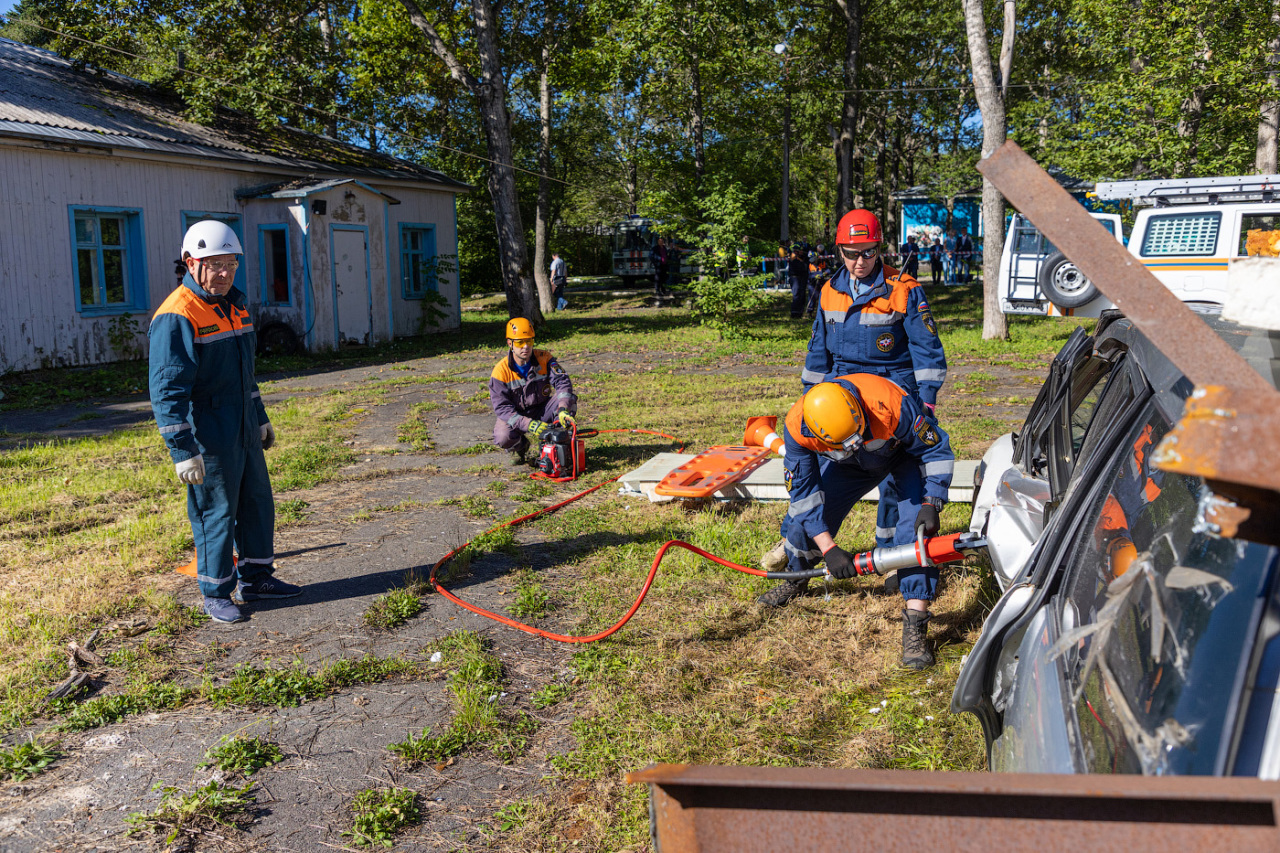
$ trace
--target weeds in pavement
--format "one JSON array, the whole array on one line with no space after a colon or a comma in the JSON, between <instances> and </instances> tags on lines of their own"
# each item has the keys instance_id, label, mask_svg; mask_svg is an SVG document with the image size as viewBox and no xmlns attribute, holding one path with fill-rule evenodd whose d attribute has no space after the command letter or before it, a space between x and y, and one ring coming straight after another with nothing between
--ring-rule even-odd
<instances>
[{"instance_id":1,"label":"weeds in pavement","mask_svg":"<svg viewBox=\"0 0 1280 853\"><path fill-rule=\"evenodd\" d=\"M124 820L133 828L132 833L148 834L154 837L164 836L164 845L172 844L182 836L193 837L203 832L223 827L242 828L253 820L248 810L255 805L252 781L238 787L219 780L212 781L189 792L159 782L154 789L164 792L156 811L131 813Z\"/></svg>"},{"instance_id":2,"label":"weeds in pavement","mask_svg":"<svg viewBox=\"0 0 1280 853\"><path fill-rule=\"evenodd\" d=\"M26 742L20 743L8 750L0 749L0 778L10 781L19 782L37 775L42 772L62 754L56 743L48 744L37 740L33 734Z\"/></svg>"},{"instance_id":3,"label":"weeds in pavement","mask_svg":"<svg viewBox=\"0 0 1280 853\"><path fill-rule=\"evenodd\" d=\"M364 790L357 794L352 803L352 829L341 834L350 837L356 846L379 844L385 847L393 847L395 835L403 829L419 822L421 817L417 802L417 794L409 789L398 788Z\"/></svg>"},{"instance_id":4,"label":"weeds in pavement","mask_svg":"<svg viewBox=\"0 0 1280 853\"><path fill-rule=\"evenodd\" d=\"M362 615L363 621L371 627L383 630L390 630L406 622L421 611L423 605L419 593L407 588L397 588L377 597Z\"/></svg>"},{"instance_id":5,"label":"weeds in pavement","mask_svg":"<svg viewBox=\"0 0 1280 853\"><path fill-rule=\"evenodd\" d=\"M506 682L501 661L488 650L488 642L475 632L463 631L451 635L427 647L441 653L441 666L451 668L448 684L455 715L442 734L432 736L428 727L418 735L410 734L405 741L390 745L387 749L408 763L439 762L460 754L474 746L485 747L503 762L512 760L525 752L534 726L533 720L525 715L504 710L500 702Z\"/></svg>"},{"instance_id":6,"label":"weeds in pavement","mask_svg":"<svg viewBox=\"0 0 1280 853\"><path fill-rule=\"evenodd\" d=\"M429 401L411 404L404 420L397 430L397 437L399 441L409 444L414 452L422 453L430 449L432 445L429 432L424 419L425 414L437 408L439 404Z\"/></svg>"},{"instance_id":7,"label":"weeds in pavement","mask_svg":"<svg viewBox=\"0 0 1280 853\"><path fill-rule=\"evenodd\" d=\"M301 499L288 499L277 501L275 507L275 516L277 528L299 523L307 516L305 510L311 505L306 501Z\"/></svg>"},{"instance_id":8,"label":"weeds in pavement","mask_svg":"<svg viewBox=\"0 0 1280 853\"><path fill-rule=\"evenodd\" d=\"M553 682L545 685L534 692L531 696L531 703L535 708L544 709L559 703L572 694L573 690L571 685L560 682Z\"/></svg>"},{"instance_id":9,"label":"weeds in pavement","mask_svg":"<svg viewBox=\"0 0 1280 853\"><path fill-rule=\"evenodd\" d=\"M550 596L532 569L524 568L512 573L511 578L514 584L515 600L509 608L509 612L518 618L536 618L544 616L550 611Z\"/></svg>"},{"instance_id":10,"label":"weeds in pavement","mask_svg":"<svg viewBox=\"0 0 1280 853\"><path fill-rule=\"evenodd\" d=\"M237 735L223 737L218 744L206 751L206 760L197 766L202 767L214 767L226 773L237 773L246 777L265 767L271 766L283 760L283 753L277 745L259 737Z\"/></svg>"}]
</instances>

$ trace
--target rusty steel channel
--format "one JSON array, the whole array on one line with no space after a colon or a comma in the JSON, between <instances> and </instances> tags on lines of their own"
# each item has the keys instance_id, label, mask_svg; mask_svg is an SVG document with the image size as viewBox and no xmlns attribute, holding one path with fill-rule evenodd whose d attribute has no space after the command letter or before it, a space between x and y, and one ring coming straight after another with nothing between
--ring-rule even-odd
<instances>
[{"instance_id":1,"label":"rusty steel channel","mask_svg":"<svg viewBox=\"0 0 1280 853\"><path fill-rule=\"evenodd\" d=\"M657 765L626 775L627 783L649 785L655 853L739 853L791 851L989 851L1169 853L1280 849L1280 831L1277 827L1280 782L1261 782L1255 778L1005 774L799 768Z\"/></svg>"}]
</instances>

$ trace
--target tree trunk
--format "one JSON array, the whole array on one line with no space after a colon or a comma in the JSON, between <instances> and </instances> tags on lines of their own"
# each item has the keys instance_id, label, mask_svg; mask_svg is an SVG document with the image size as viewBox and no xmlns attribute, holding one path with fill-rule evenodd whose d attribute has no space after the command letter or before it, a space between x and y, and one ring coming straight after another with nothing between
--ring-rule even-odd
<instances>
[{"instance_id":1,"label":"tree trunk","mask_svg":"<svg viewBox=\"0 0 1280 853\"><path fill-rule=\"evenodd\" d=\"M983 119L983 158L989 157L1004 143L1007 133L1005 99L1012 62L1014 31L1016 21L1014 0L1004 0L1004 25L999 67L1001 78L998 84L994 77L982 0L963 0L968 49L976 99ZM1001 309L999 289L999 268L1004 236L1004 199L994 185L984 177L982 195L984 307L983 338L1005 340L1009 338L1007 320Z\"/></svg>"},{"instance_id":2,"label":"tree trunk","mask_svg":"<svg viewBox=\"0 0 1280 853\"><path fill-rule=\"evenodd\" d=\"M882 231L886 216L886 115L882 111L876 118L876 134L877 148L875 168L874 197L873 209L882 225Z\"/></svg>"},{"instance_id":3,"label":"tree trunk","mask_svg":"<svg viewBox=\"0 0 1280 853\"><path fill-rule=\"evenodd\" d=\"M690 59L691 65L692 102L691 115L691 131L694 150L695 182L695 195L698 199L700 208L703 195L706 167L705 144L705 122L701 84L700 63L696 50Z\"/></svg>"},{"instance_id":4,"label":"tree trunk","mask_svg":"<svg viewBox=\"0 0 1280 853\"><path fill-rule=\"evenodd\" d=\"M541 309L544 314L553 312L554 308L548 264L551 151L551 89L549 81L550 47L544 43L542 50L542 61L539 78L540 108L539 170L535 222L534 275ZM544 36L550 37L550 21L544 16Z\"/></svg>"},{"instance_id":5,"label":"tree trunk","mask_svg":"<svg viewBox=\"0 0 1280 853\"><path fill-rule=\"evenodd\" d=\"M452 77L468 89L477 100L490 163L488 185L495 213L495 223L503 283L510 317L524 316L537 326L543 322L534 279L529 266L528 253L518 202L510 126L495 16L490 0L472 0L475 47L479 57L481 75L474 75L448 47L414 0L401 0L413 24L423 35L434 52L447 66Z\"/></svg>"},{"instance_id":6,"label":"tree trunk","mask_svg":"<svg viewBox=\"0 0 1280 853\"><path fill-rule=\"evenodd\" d=\"M1198 163L1198 134L1204 107L1205 88L1196 85L1182 102L1176 127L1176 134L1183 144L1181 152L1175 164L1175 178L1189 177ZM1198 46L1192 65L1193 74L1198 75L1204 72L1209 55L1205 42L1204 22L1199 22L1196 27Z\"/></svg>"},{"instance_id":7,"label":"tree trunk","mask_svg":"<svg viewBox=\"0 0 1280 853\"><path fill-rule=\"evenodd\" d=\"M837 200L837 217L856 207L855 198L854 162L860 103L858 89L860 62L860 43L862 16L861 0L835 0L846 22L846 45L843 69L843 81L844 85L837 166L839 193Z\"/></svg>"},{"instance_id":8,"label":"tree trunk","mask_svg":"<svg viewBox=\"0 0 1280 853\"><path fill-rule=\"evenodd\" d=\"M1273 6L1271 18L1273 37L1268 43L1268 54L1266 60L1268 67L1267 90L1270 96L1261 103L1255 162L1255 171L1261 174L1276 174L1280 169L1278 162L1278 137L1280 137L1280 1Z\"/></svg>"},{"instance_id":9,"label":"tree trunk","mask_svg":"<svg viewBox=\"0 0 1280 853\"><path fill-rule=\"evenodd\" d=\"M335 40L331 18L331 9L328 0L321 0L318 11L318 23L327 59L331 72L328 76L328 83L333 86L332 63L337 62ZM338 107L336 85L334 90L329 91L330 103L326 105L325 128L326 134L332 138L338 138L338 124L336 114Z\"/></svg>"},{"instance_id":10,"label":"tree trunk","mask_svg":"<svg viewBox=\"0 0 1280 853\"><path fill-rule=\"evenodd\" d=\"M788 242L790 238L789 225L790 175L790 141L791 119L791 104L784 85L782 162L781 195L780 237L781 242Z\"/></svg>"}]
</instances>

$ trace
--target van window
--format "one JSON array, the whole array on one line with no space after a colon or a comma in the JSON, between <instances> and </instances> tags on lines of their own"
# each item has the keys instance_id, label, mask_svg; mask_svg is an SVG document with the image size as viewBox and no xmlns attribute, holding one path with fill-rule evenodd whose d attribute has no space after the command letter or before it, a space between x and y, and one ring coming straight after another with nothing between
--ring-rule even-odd
<instances>
[{"instance_id":1,"label":"van window","mask_svg":"<svg viewBox=\"0 0 1280 853\"><path fill-rule=\"evenodd\" d=\"M1141 256L1178 256L1213 255L1216 249L1221 216L1220 211L1152 216L1148 219L1141 250Z\"/></svg>"},{"instance_id":2,"label":"van window","mask_svg":"<svg viewBox=\"0 0 1280 853\"><path fill-rule=\"evenodd\" d=\"M1243 256L1247 255L1246 246L1249 231L1254 230L1271 231L1280 230L1280 214L1243 214L1242 218L1238 245L1236 255Z\"/></svg>"}]
</instances>

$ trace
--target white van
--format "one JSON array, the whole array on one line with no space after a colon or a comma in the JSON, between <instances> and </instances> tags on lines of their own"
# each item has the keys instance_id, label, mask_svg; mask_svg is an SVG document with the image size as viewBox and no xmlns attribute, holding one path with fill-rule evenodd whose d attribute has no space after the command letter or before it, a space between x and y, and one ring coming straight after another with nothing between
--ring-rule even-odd
<instances>
[{"instance_id":1,"label":"white van","mask_svg":"<svg viewBox=\"0 0 1280 853\"><path fill-rule=\"evenodd\" d=\"M1185 302L1222 303L1226 296L1227 265L1231 259L1245 256L1248 231L1280 229L1280 175L1098 183L1095 196L1108 200L1131 199L1140 209L1128 241L1128 251ZM1001 301L1005 313L1096 317L1113 305L1019 213L1014 215L1005 244L1000 271ZM1093 213L1118 240L1123 240L1119 215Z\"/></svg>"}]
</instances>

